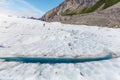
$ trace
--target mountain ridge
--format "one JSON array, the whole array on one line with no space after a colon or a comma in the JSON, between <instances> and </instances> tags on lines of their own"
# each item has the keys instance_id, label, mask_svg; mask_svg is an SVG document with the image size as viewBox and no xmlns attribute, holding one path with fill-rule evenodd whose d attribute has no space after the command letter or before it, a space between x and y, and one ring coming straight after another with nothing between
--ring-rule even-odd
<instances>
[{"instance_id":1,"label":"mountain ridge","mask_svg":"<svg viewBox=\"0 0 120 80\"><path fill-rule=\"evenodd\" d=\"M120 27L120 18L119 20L120 13L119 15L120 11L120 1L118 0L111 0L107 2L107 0L65 0L65 1L55 8L46 13L41 19L45 21L49 21L52 22L56 21L69 24L77 24L84 25L101 26L116 27ZM117 5L117 8L113 6Z\"/></svg>"}]
</instances>

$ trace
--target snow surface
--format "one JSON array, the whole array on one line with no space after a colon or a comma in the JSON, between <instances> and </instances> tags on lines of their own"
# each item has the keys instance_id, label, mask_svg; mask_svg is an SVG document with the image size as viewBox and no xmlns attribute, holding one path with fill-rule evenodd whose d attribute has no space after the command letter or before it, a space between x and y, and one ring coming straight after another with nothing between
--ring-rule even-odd
<instances>
[{"instance_id":1,"label":"snow surface","mask_svg":"<svg viewBox=\"0 0 120 80\"><path fill-rule=\"evenodd\" d=\"M118 58L116 59L104 61L92 62L85 63L71 64L43 64L35 63L37 64L25 63L10 62L6 62L0 61L0 80L120 80L120 58Z\"/></svg>"},{"instance_id":2,"label":"snow surface","mask_svg":"<svg viewBox=\"0 0 120 80\"><path fill-rule=\"evenodd\" d=\"M0 60L0 80L120 80L120 57L119 59L120 51L120 29L116 29L99 27L94 26L76 25L62 24L57 22L49 23L37 20L24 19L20 18L13 17L9 17L5 15L0 15L0 57L12 56L43 57L83 57L81 56L87 57L91 56L94 57L99 56L110 53L113 54L113 57L118 57L113 59L104 61L98 61L82 63L72 64L50 64L30 63L8 62Z\"/></svg>"},{"instance_id":3,"label":"snow surface","mask_svg":"<svg viewBox=\"0 0 120 80\"><path fill-rule=\"evenodd\" d=\"M82 55L95 55L104 53L115 53L119 54L120 50L120 29L105 28L92 26L76 25L69 25L63 24L56 22L53 23L49 23L41 21L26 19L11 17L7 17L2 15L1 17L0 15L0 46L1 44L0 51L0 55L2 56L6 56L6 54L10 56L18 56L16 55L23 56L37 56L44 57L42 56L49 57L78 57ZM45 25L45 26L43 25L44 23Z\"/></svg>"}]
</instances>

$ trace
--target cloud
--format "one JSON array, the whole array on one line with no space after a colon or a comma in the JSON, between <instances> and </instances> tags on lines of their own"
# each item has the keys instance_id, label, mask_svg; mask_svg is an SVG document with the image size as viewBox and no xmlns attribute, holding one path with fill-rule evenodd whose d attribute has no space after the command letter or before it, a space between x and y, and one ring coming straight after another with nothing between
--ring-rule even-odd
<instances>
[{"instance_id":1,"label":"cloud","mask_svg":"<svg viewBox=\"0 0 120 80\"><path fill-rule=\"evenodd\" d=\"M5 0L0 0L0 5L8 5L8 2Z\"/></svg>"},{"instance_id":2,"label":"cloud","mask_svg":"<svg viewBox=\"0 0 120 80\"><path fill-rule=\"evenodd\" d=\"M39 17L43 15L45 13L41 11L27 2L24 0L0 0L0 12L4 14L10 15L21 16L31 17L31 16L35 17Z\"/></svg>"}]
</instances>

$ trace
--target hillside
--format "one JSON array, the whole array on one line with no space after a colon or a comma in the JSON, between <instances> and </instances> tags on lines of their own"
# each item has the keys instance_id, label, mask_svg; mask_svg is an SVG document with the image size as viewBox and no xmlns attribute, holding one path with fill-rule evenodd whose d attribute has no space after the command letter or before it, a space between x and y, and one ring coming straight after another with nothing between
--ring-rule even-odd
<instances>
[{"instance_id":1,"label":"hillside","mask_svg":"<svg viewBox=\"0 0 120 80\"><path fill-rule=\"evenodd\" d=\"M104 0L89 0L88 3L83 0L75 0L76 2L76 4L75 2L73 6L72 4L73 2L71 0L67 0L68 2L65 1L57 7L45 14L42 18L42 20L49 21L57 21L65 23L73 24L77 24L94 25L101 26L105 27L103 26L114 27L120 27L120 17L119 19L120 13L119 15L120 11L120 5L119 0L108 0L110 1ZM66 3L71 3L71 7L67 7L67 8L63 5L65 4L66 6L70 6ZM83 2L83 4L82 5L77 2L77 1ZM84 4L90 4L86 6L82 6L84 5L86 5ZM74 7L75 4L76 6L79 5L78 7ZM116 7L113 6L118 6Z\"/></svg>"},{"instance_id":2,"label":"hillside","mask_svg":"<svg viewBox=\"0 0 120 80\"><path fill-rule=\"evenodd\" d=\"M42 18L44 20L48 20L54 18L56 16L60 16L65 14L66 13L66 14L70 14L71 16L72 12L69 12L70 11L74 11L81 10L88 7L92 6L99 0L65 0L65 1L55 8L46 13ZM68 13L67 12L68 11Z\"/></svg>"}]
</instances>

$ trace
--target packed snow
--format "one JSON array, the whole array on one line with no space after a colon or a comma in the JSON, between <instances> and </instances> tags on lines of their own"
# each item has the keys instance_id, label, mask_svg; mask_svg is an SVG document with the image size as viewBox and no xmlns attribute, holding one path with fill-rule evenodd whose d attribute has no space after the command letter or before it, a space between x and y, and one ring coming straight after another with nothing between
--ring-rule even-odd
<instances>
[{"instance_id":1,"label":"packed snow","mask_svg":"<svg viewBox=\"0 0 120 80\"><path fill-rule=\"evenodd\" d=\"M42 22L44 21L25 19L12 17L0 16L0 55L2 56L6 56L6 54L10 56L18 56L16 55L22 56L26 56L53 57L77 57L91 55L97 55L104 53L105 54L111 53L115 53L119 54L120 50L120 29L105 28L92 26L76 25L69 25L63 24L56 22L52 23ZM45 23L45 27L44 25Z\"/></svg>"},{"instance_id":2,"label":"packed snow","mask_svg":"<svg viewBox=\"0 0 120 80\"><path fill-rule=\"evenodd\" d=\"M116 59L104 61L92 62L85 63L69 64L43 64L35 63L37 64L25 63L9 62L0 61L0 80L120 80L120 58L118 58Z\"/></svg>"},{"instance_id":3,"label":"packed snow","mask_svg":"<svg viewBox=\"0 0 120 80\"><path fill-rule=\"evenodd\" d=\"M59 57L66 58L76 58L87 57L85 58L94 57L104 56L112 53L113 59L100 61L87 62L83 63L56 64L52 64L30 63L22 63L13 61L9 62L1 60L0 61L0 80L120 80L120 57L119 59L120 53L120 30L119 28L113 29L114 28L100 27L94 26L76 25L62 24L58 22L54 22L50 23L38 20L24 19L23 18L9 17L5 15L0 15L0 57L17 57L21 56L28 57L50 57L61 58Z\"/></svg>"}]
</instances>

